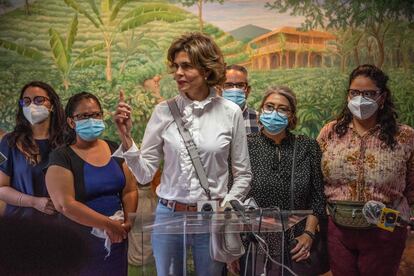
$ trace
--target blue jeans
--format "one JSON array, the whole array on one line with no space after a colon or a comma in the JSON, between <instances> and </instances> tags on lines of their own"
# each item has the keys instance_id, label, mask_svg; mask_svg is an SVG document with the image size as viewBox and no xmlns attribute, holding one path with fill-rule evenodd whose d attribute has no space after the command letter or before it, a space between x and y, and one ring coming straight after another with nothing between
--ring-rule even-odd
<instances>
[{"instance_id":1,"label":"blue jeans","mask_svg":"<svg viewBox=\"0 0 414 276\"><path fill-rule=\"evenodd\" d=\"M176 276L183 275L183 272L186 267L184 263L186 258L183 244L184 240L182 234L157 234L156 229L152 235L152 243L156 266L158 276ZM214 261L210 256L210 251L209 247L210 243L210 233L204 234L187 234L186 239L186 248L190 247L193 255L193 259L195 267L195 271L198 276L209 276L220 275L225 263ZM156 209L156 220L164 214L172 213L172 210L159 203Z\"/></svg>"}]
</instances>

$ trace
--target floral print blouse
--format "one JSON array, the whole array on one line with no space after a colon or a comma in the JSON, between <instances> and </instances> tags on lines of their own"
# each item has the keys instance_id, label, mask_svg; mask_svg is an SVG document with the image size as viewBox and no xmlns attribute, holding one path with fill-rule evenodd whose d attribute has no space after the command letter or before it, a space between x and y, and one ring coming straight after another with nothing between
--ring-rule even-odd
<instances>
[{"instance_id":1,"label":"floral print blouse","mask_svg":"<svg viewBox=\"0 0 414 276\"><path fill-rule=\"evenodd\" d=\"M383 143L379 138L380 129L379 124L361 136L353 129L352 122L344 136L340 137L333 131L334 121L324 126L317 139L320 144L322 152L322 168L325 184L325 194L328 201L339 200L360 201L365 202L371 200L378 201L400 211L402 216L407 219L410 214L409 206L414 204L414 129L406 125L399 125L399 130L395 138L398 144L392 149Z\"/></svg>"}]
</instances>

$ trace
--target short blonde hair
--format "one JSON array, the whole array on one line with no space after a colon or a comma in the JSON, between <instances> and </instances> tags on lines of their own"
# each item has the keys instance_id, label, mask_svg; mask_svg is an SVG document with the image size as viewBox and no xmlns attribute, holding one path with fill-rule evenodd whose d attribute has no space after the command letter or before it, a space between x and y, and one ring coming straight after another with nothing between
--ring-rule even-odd
<instances>
[{"instance_id":1,"label":"short blonde hair","mask_svg":"<svg viewBox=\"0 0 414 276\"><path fill-rule=\"evenodd\" d=\"M269 96L273 94L277 94L281 95L287 99L289 103L289 107L291 111L291 116L289 116L289 121L288 128L289 130L293 130L296 126L298 122L298 119L296 114L297 108L297 99L295 94L289 87L283 86L274 86L276 87L271 87L267 89L263 97L262 101L260 105L260 109L259 113L261 113L262 109L264 106L265 102Z\"/></svg>"},{"instance_id":2,"label":"short blonde hair","mask_svg":"<svg viewBox=\"0 0 414 276\"><path fill-rule=\"evenodd\" d=\"M172 70L175 57L179 52L183 51L187 53L192 64L198 69L208 74L206 81L209 87L220 85L225 82L225 65L223 55L220 49L214 41L208 36L198 32L194 32L192 33L188 33L183 35L174 41L169 48L167 56L168 61L168 65Z\"/></svg>"}]
</instances>

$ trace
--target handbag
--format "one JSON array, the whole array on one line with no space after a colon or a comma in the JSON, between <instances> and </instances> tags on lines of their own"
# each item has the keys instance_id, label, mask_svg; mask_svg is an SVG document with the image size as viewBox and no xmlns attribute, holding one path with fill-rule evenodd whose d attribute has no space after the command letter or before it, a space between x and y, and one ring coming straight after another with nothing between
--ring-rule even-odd
<instances>
[{"instance_id":1,"label":"handbag","mask_svg":"<svg viewBox=\"0 0 414 276\"><path fill-rule=\"evenodd\" d=\"M239 233L232 231L232 225L226 222L231 218L231 214L227 214L224 225L217 225L211 224L210 243L210 256L215 260L221 262L228 263L238 259L245 254L245 250ZM211 200L210 191L206 173L200 159L195 143L194 143L188 130L184 128L184 124L181 118L180 113L175 98L166 101L169 107L179 132L182 137L200 182L201 186L206 193L209 200Z\"/></svg>"},{"instance_id":2,"label":"handbag","mask_svg":"<svg viewBox=\"0 0 414 276\"><path fill-rule=\"evenodd\" d=\"M320 275L330 271L328 250L327 241L327 232L328 224L326 219L319 221L319 230L315 234L315 238L313 241L310 251L310 256L305 260L299 262L293 261L291 258L290 261L292 270L298 275ZM297 140L295 136L292 164L291 181L290 189L291 193L290 200L290 209L294 211L294 177L295 173ZM288 242L289 248L293 248L297 241L294 236L292 228L290 231L291 234L290 239Z\"/></svg>"},{"instance_id":3,"label":"handbag","mask_svg":"<svg viewBox=\"0 0 414 276\"><path fill-rule=\"evenodd\" d=\"M362 211L365 202L353 201L331 201L327 203L327 207L329 214L332 219L334 223L340 226L353 229L368 229L373 227L366 219L363 214Z\"/></svg>"}]
</instances>

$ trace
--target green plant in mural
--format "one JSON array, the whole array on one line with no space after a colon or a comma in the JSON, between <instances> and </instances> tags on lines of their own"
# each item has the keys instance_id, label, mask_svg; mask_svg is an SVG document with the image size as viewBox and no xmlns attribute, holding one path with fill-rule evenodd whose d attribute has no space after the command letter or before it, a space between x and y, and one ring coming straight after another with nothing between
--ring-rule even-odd
<instances>
[{"instance_id":1,"label":"green plant in mural","mask_svg":"<svg viewBox=\"0 0 414 276\"><path fill-rule=\"evenodd\" d=\"M65 41L59 33L59 32L52 28L49 29L50 45L55 63L62 77L63 85L66 90L69 88L69 76L73 68L82 68L96 65L100 64L104 64L105 61L101 59L93 57L93 54L103 49L104 48L102 44L100 44L87 48L76 57L76 58L72 56L72 48L77 34L78 26L78 18L76 13L70 25L68 33Z\"/></svg>"},{"instance_id":2,"label":"green plant in mural","mask_svg":"<svg viewBox=\"0 0 414 276\"><path fill-rule=\"evenodd\" d=\"M22 56L35 60L40 60L44 57L42 53L38 51L31 48L8 41L1 39L0 40L0 47L16 53Z\"/></svg>"},{"instance_id":3,"label":"green plant in mural","mask_svg":"<svg viewBox=\"0 0 414 276\"><path fill-rule=\"evenodd\" d=\"M129 36L125 34L122 35L122 44L120 43L116 47L117 51L121 54L122 58L122 62L119 71L119 75L122 75L126 68L127 64L131 58L138 55L143 55L153 61L152 53L146 49L159 49L159 47L155 41L151 39L144 38L145 33L141 33L137 35L135 35L134 29Z\"/></svg>"},{"instance_id":4,"label":"green plant in mural","mask_svg":"<svg viewBox=\"0 0 414 276\"><path fill-rule=\"evenodd\" d=\"M89 12L84 8L75 0L64 0L67 5L86 17L91 22L95 28L99 29L105 45L106 59L106 78L108 81L112 81L112 48L119 33L138 27L153 21L162 20L168 22L176 22L185 18L181 9L165 4L158 3L154 4L145 3L133 9L124 16L120 16L120 10L130 1L126 0L120 0L116 1L110 0L101 0L100 10L94 0L87 0L93 13Z\"/></svg>"},{"instance_id":5,"label":"green plant in mural","mask_svg":"<svg viewBox=\"0 0 414 276\"><path fill-rule=\"evenodd\" d=\"M382 67L385 57L384 46L384 42L389 33L390 23L395 22L406 21L412 23L414 19L414 6L411 0L378 0L372 1L360 0L338 1L333 0L320 1L275 0L272 3L268 3L264 6L282 13L289 11L291 15L299 15L305 17L304 28L312 28L325 27L338 29L355 28L361 28L375 40L378 51L376 63L377 67Z\"/></svg>"}]
</instances>

